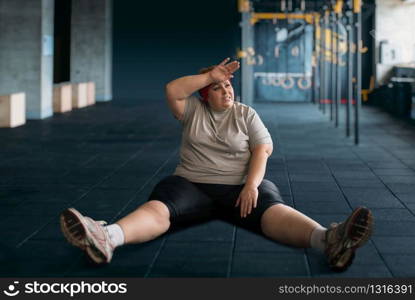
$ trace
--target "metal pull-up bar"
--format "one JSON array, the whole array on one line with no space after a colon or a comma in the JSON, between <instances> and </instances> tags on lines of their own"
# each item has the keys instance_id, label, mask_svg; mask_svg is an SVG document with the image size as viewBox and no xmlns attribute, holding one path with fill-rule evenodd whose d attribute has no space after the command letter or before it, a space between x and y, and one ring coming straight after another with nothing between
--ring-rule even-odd
<instances>
[{"instance_id":1,"label":"metal pull-up bar","mask_svg":"<svg viewBox=\"0 0 415 300\"><path fill-rule=\"evenodd\" d=\"M314 16L318 21L314 23L319 34L316 34L315 46L319 70L314 73L319 76L320 85L318 91L314 93L313 103L319 102L319 109L325 114L326 112L326 104L330 104L330 120L335 122L335 127L339 127L339 109L341 101L342 91L341 80L340 57L341 42L342 32L346 36L345 41L347 45L347 61L346 84L347 88L345 124L347 137L351 136L351 124L352 108L354 118L353 129L355 145L359 144L360 130L361 92L362 72L361 68L362 62L362 27L361 12L362 4L361 0L336 1L330 0L322 9L319 14ZM346 28L342 25L343 19L343 13L346 17Z\"/></svg>"},{"instance_id":2,"label":"metal pull-up bar","mask_svg":"<svg viewBox=\"0 0 415 300\"><path fill-rule=\"evenodd\" d=\"M356 66L357 70L356 75L356 93L355 116L355 127L354 125L355 133L355 144L359 144L359 121L361 105L361 95L362 67L361 69L362 61L362 57L361 50L363 45L362 38L362 22L361 7L362 5L361 0L353 0L353 9L355 22L356 42L357 49L356 50Z\"/></svg>"}]
</instances>

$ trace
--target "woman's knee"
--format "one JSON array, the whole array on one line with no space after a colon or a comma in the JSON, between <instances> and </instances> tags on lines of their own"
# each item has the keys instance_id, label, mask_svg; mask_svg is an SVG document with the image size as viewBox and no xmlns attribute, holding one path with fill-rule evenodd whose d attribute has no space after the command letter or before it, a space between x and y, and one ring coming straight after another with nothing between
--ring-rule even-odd
<instances>
[{"instance_id":1,"label":"woman's knee","mask_svg":"<svg viewBox=\"0 0 415 300\"><path fill-rule=\"evenodd\" d=\"M292 208L282 203L274 203L274 204L270 206L266 209L262 215L261 219L264 220L266 220L270 218L274 219L276 215L284 214L291 210Z\"/></svg>"},{"instance_id":2,"label":"woman's knee","mask_svg":"<svg viewBox=\"0 0 415 300\"><path fill-rule=\"evenodd\" d=\"M291 212L292 208L282 203L276 203L265 210L261 217L261 227L263 231L267 231L269 229L273 227L280 222L281 222L281 217Z\"/></svg>"},{"instance_id":3,"label":"woman's knee","mask_svg":"<svg viewBox=\"0 0 415 300\"><path fill-rule=\"evenodd\" d=\"M269 180L264 178L258 188L264 190L271 191L280 194L280 193L279 189L275 183Z\"/></svg>"},{"instance_id":4,"label":"woman's knee","mask_svg":"<svg viewBox=\"0 0 415 300\"><path fill-rule=\"evenodd\" d=\"M142 205L140 208L141 209L152 215L152 216L157 223L161 225L164 225L168 227L170 226L170 212L166 204L158 200L150 200Z\"/></svg>"}]
</instances>

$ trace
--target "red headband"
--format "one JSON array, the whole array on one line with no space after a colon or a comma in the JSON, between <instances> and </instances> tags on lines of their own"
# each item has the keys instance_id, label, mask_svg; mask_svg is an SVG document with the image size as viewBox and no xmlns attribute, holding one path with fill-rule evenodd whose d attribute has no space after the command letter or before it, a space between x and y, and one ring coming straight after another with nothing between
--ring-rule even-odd
<instances>
[{"instance_id":1,"label":"red headband","mask_svg":"<svg viewBox=\"0 0 415 300\"><path fill-rule=\"evenodd\" d=\"M209 88L213 85L211 84L199 90L199 93L202 99L202 101L207 102Z\"/></svg>"}]
</instances>

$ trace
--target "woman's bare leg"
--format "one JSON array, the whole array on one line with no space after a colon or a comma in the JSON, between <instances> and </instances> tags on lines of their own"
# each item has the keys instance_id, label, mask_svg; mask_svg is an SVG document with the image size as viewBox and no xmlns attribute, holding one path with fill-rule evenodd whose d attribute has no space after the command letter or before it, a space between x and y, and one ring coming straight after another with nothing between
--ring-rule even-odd
<instances>
[{"instance_id":1,"label":"woman's bare leg","mask_svg":"<svg viewBox=\"0 0 415 300\"><path fill-rule=\"evenodd\" d=\"M154 239L167 231L170 226L170 213L166 205L160 201L156 200L152 200L145 203L128 215L116 222L122 229L124 234L124 240L125 244L132 243L142 243Z\"/></svg>"},{"instance_id":2,"label":"woman's bare leg","mask_svg":"<svg viewBox=\"0 0 415 300\"><path fill-rule=\"evenodd\" d=\"M261 220L261 224L262 232L268 237L279 242L293 246L307 248L305 247L310 247L310 238L314 229L318 227L322 227L320 224L291 207L281 204L270 206L263 214Z\"/></svg>"}]
</instances>

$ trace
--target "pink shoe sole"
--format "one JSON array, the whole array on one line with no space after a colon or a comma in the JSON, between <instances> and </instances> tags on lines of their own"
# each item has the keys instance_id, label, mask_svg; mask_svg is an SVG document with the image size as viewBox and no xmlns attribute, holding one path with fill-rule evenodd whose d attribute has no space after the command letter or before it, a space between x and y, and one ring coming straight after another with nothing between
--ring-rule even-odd
<instances>
[{"instance_id":1,"label":"pink shoe sole","mask_svg":"<svg viewBox=\"0 0 415 300\"><path fill-rule=\"evenodd\" d=\"M79 212L74 209L70 208L62 212L60 216L60 224L61 230L63 234L69 243L85 251L87 245L86 240L86 227L81 220L82 216Z\"/></svg>"},{"instance_id":2,"label":"pink shoe sole","mask_svg":"<svg viewBox=\"0 0 415 300\"><path fill-rule=\"evenodd\" d=\"M73 208L69 208L62 212L60 216L60 224L61 230L63 234L69 243L76 247L77 247L86 252L88 256L94 263L99 264L108 263L107 258L103 252L103 249L100 249L95 246L97 243L96 239L88 230L87 224L83 221L84 216L77 211L77 210ZM88 239L88 235L91 240L90 242Z\"/></svg>"}]
</instances>

